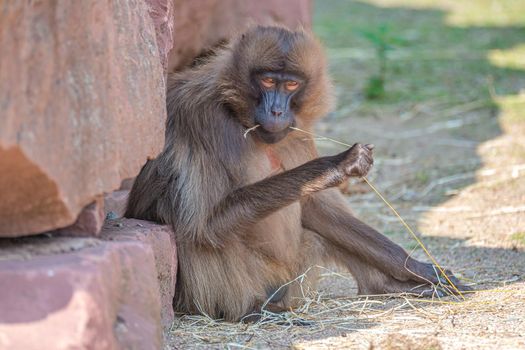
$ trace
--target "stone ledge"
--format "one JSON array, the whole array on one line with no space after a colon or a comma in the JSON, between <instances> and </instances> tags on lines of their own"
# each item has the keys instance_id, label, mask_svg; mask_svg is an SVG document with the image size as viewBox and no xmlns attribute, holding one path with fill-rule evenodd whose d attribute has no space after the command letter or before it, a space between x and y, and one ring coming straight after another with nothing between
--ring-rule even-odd
<instances>
[{"instance_id":1,"label":"stone ledge","mask_svg":"<svg viewBox=\"0 0 525 350\"><path fill-rule=\"evenodd\" d=\"M102 239L114 241L137 241L145 243L153 249L158 281L159 281L162 312L162 323L165 329L170 327L173 320L174 314L172 305L175 291L177 268L177 254L174 236L171 229L167 226L141 220L124 218L116 220L108 220L102 230Z\"/></svg>"},{"instance_id":2,"label":"stone ledge","mask_svg":"<svg viewBox=\"0 0 525 350\"><path fill-rule=\"evenodd\" d=\"M130 219L109 220L102 230L101 239L53 237L35 237L13 240L9 243L0 242L0 349L61 349L82 348L105 349L160 349L162 342L162 329L170 326L173 318L172 300L174 292L177 268L176 251L171 231L167 227L143 221Z\"/></svg>"}]
</instances>

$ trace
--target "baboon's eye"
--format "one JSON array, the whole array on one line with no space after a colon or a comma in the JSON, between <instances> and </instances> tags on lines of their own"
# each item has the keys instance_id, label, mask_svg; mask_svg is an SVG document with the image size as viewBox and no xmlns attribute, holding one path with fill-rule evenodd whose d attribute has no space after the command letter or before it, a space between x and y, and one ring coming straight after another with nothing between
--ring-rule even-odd
<instances>
[{"instance_id":1,"label":"baboon's eye","mask_svg":"<svg viewBox=\"0 0 525 350\"><path fill-rule=\"evenodd\" d=\"M267 88L271 88L275 86L275 80L273 78L269 77L265 77L261 79L261 81L262 85Z\"/></svg>"},{"instance_id":2,"label":"baboon's eye","mask_svg":"<svg viewBox=\"0 0 525 350\"><path fill-rule=\"evenodd\" d=\"M288 91L292 91L296 90L299 86L299 83L296 81L290 81L292 80L285 82L285 86Z\"/></svg>"}]
</instances>

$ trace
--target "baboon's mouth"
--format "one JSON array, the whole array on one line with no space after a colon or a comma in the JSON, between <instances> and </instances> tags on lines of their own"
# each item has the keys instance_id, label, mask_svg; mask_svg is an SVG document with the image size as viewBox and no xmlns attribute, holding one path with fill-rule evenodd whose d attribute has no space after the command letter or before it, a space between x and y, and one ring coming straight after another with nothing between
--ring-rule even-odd
<instances>
[{"instance_id":1,"label":"baboon's mouth","mask_svg":"<svg viewBox=\"0 0 525 350\"><path fill-rule=\"evenodd\" d=\"M292 130L288 127L285 128L279 131L269 131L264 128L263 126L256 128L254 131L256 135L266 143L271 144L275 143L281 140Z\"/></svg>"},{"instance_id":2,"label":"baboon's mouth","mask_svg":"<svg viewBox=\"0 0 525 350\"><path fill-rule=\"evenodd\" d=\"M262 125L263 124L258 123L250 127L245 126L244 138L247 138L250 133L254 133L261 139L266 143L275 143L283 139L289 132L293 130L291 127L294 127L296 123L294 120L291 124L283 128L279 128L278 130L269 130Z\"/></svg>"},{"instance_id":3,"label":"baboon's mouth","mask_svg":"<svg viewBox=\"0 0 525 350\"><path fill-rule=\"evenodd\" d=\"M265 131L269 133L279 133L283 131L288 129L291 125L290 121L283 121L276 118L257 123L262 127L257 130L259 130L263 129Z\"/></svg>"}]
</instances>

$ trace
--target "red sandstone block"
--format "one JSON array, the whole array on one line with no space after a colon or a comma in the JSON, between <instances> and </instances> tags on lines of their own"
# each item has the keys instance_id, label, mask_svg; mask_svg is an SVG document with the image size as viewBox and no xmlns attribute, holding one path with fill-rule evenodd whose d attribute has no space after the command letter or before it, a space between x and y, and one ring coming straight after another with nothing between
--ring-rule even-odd
<instances>
[{"instance_id":1,"label":"red sandstone block","mask_svg":"<svg viewBox=\"0 0 525 350\"><path fill-rule=\"evenodd\" d=\"M87 206L82 210L74 224L64 228L52 232L55 234L66 236L76 236L80 237L99 236L105 219L104 200L102 196L99 196L96 200Z\"/></svg>"},{"instance_id":2,"label":"red sandstone block","mask_svg":"<svg viewBox=\"0 0 525 350\"><path fill-rule=\"evenodd\" d=\"M128 241L108 242L99 241L95 246L69 253L34 257L28 260L0 260L0 349L18 349L31 350L51 349L55 350L68 349L160 349L161 343L160 298L153 251L148 244Z\"/></svg>"},{"instance_id":3,"label":"red sandstone block","mask_svg":"<svg viewBox=\"0 0 525 350\"><path fill-rule=\"evenodd\" d=\"M155 157L163 148L166 115L164 71L159 60L155 28L144 0L108 1L45 1L2 1L0 15L0 94L1 107L0 126L0 237L14 237L34 234L65 227L74 223L82 209L102 194L117 189L123 179L135 176L148 158Z\"/></svg>"},{"instance_id":4,"label":"red sandstone block","mask_svg":"<svg viewBox=\"0 0 525 350\"><path fill-rule=\"evenodd\" d=\"M279 23L284 24L293 29L302 26L308 29L311 25L311 0L229 0L173 1L173 7L170 9L170 3L163 0L147 0L151 7L162 11L163 17L156 15L157 33L157 41L161 53L168 53L168 72L180 68L191 62L193 58L205 49L215 46L222 40L228 40L232 34L242 31L250 24L272 24ZM160 36L164 40L159 40Z\"/></svg>"},{"instance_id":5,"label":"red sandstone block","mask_svg":"<svg viewBox=\"0 0 525 350\"><path fill-rule=\"evenodd\" d=\"M104 203L105 217L111 212L118 218L123 217L126 209L129 194L129 190L118 190L120 191L115 191L111 193L106 194L104 198Z\"/></svg>"},{"instance_id":6,"label":"red sandstone block","mask_svg":"<svg viewBox=\"0 0 525 350\"><path fill-rule=\"evenodd\" d=\"M169 226L156 224L147 221L132 219L120 219L118 220L108 220L103 229L102 239L106 239L116 241L139 241L145 243L151 247L154 253L157 276L160 289L161 307L162 323L165 329L169 328L173 322L174 312L172 307L175 290L177 267L177 253L173 233Z\"/></svg>"}]
</instances>

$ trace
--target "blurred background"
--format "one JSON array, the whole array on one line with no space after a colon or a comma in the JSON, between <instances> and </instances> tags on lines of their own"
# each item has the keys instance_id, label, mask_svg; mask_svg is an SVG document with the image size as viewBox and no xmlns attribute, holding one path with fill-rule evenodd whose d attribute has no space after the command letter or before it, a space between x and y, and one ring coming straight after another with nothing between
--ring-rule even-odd
<instances>
[{"instance_id":1,"label":"blurred background","mask_svg":"<svg viewBox=\"0 0 525 350\"><path fill-rule=\"evenodd\" d=\"M520 1L471 0L463 1L387 0L367 1L315 1L313 16L313 31L325 42L338 97L338 108L320 126L319 131L350 143L358 140L378 144L376 165L373 175L379 187L408 211L406 215L421 226L423 232L444 240L461 238L471 242L512 246L523 245L525 190L525 3ZM360 189L368 191L365 185L348 189L356 209L364 214L381 212L382 203L373 203L375 195L359 193ZM377 223L387 231L393 230L395 218L385 217L383 221ZM334 152L337 146L320 140L318 145L328 152Z\"/></svg>"},{"instance_id":2,"label":"blurred background","mask_svg":"<svg viewBox=\"0 0 525 350\"><path fill-rule=\"evenodd\" d=\"M525 1L474 0L462 1L388 0L366 1L317 1L314 6L313 29L326 45L338 96L338 108L320 126L319 131L341 140L371 142L377 145L375 170L371 176L377 184L404 212L405 216L429 238L443 254L465 266L482 261L490 261L489 269L510 261L505 249L511 252L524 244L525 212ZM346 189L356 211L372 220L396 240L402 240L403 228L369 189L363 184ZM525 262L521 253L520 260L509 263L516 268L511 272L522 275ZM319 145L327 152L334 152L337 146L320 140ZM483 270L484 277L492 272ZM501 262L495 262L501 252Z\"/></svg>"}]
</instances>

